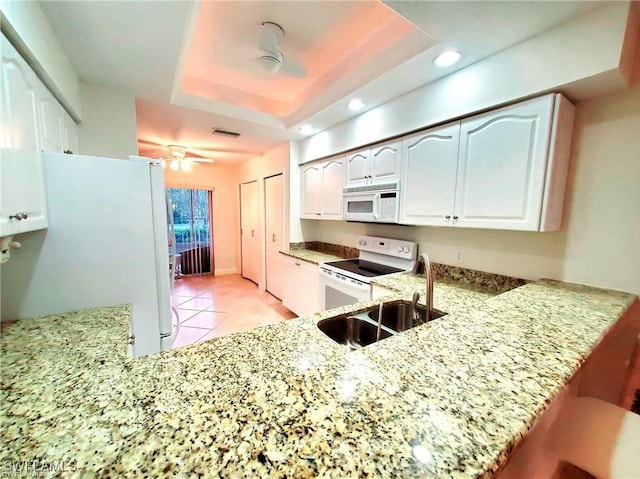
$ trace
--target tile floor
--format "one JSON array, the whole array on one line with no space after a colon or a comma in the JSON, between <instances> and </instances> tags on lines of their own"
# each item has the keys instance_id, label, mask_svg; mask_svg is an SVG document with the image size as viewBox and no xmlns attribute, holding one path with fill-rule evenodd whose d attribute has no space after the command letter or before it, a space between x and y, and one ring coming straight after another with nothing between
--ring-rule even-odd
<instances>
[{"instance_id":1,"label":"tile floor","mask_svg":"<svg viewBox=\"0 0 640 479\"><path fill-rule=\"evenodd\" d=\"M172 297L172 303L178 313L179 329L173 344L173 349L197 342L255 328L260 326L280 322L297 316L284 307L279 299L266 292L260 291L254 283L236 274L232 275L183 277L175 281ZM176 319L174 314L174 324Z\"/></svg>"}]
</instances>

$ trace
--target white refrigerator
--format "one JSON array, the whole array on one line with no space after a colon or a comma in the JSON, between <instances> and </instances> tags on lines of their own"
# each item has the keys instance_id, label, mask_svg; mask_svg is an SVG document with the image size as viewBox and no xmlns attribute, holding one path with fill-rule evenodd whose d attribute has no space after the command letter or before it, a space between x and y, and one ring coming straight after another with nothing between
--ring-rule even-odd
<instances>
[{"instance_id":1,"label":"white refrigerator","mask_svg":"<svg viewBox=\"0 0 640 479\"><path fill-rule=\"evenodd\" d=\"M21 284L6 300L17 304L3 304L16 319L80 310L89 308L131 304L131 346L128 354L139 356L169 349L172 341L171 277L169 241L170 233L163 170L158 160L133 156L128 159L118 159L49 153L43 153L43 160L49 225L47 230L40 232L37 246L30 248L31 257L38 248L37 256L26 268L20 268L18 253L10 260L11 266Z\"/></svg>"}]
</instances>

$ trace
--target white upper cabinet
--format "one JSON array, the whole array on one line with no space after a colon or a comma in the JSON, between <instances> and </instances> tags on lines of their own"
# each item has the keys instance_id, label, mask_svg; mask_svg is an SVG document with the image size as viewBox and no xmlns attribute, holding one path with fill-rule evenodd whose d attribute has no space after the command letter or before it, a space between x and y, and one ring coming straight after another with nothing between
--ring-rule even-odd
<instances>
[{"instance_id":1,"label":"white upper cabinet","mask_svg":"<svg viewBox=\"0 0 640 479\"><path fill-rule=\"evenodd\" d=\"M405 137L402 142L402 153L403 163L400 202L400 222L406 224L435 225L449 225L454 209L460 127L460 121L452 124L434 128Z\"/></svg>"},{"instance_id":2,"label":"white upper cabinet","mask_svg":"<svg viewBox=\"0 0 640 479\"><path fill-rule=\"evenodd\" d=\"M0 237L41 229L47 227L45 195L41 153L41 127L39 117L38 93L41 83L28 65L3 35L1 41L2 63L1 67L2 81L1 104L1 118L2 130L0 139L2 150L2 160L0 164Z\"/></svg>"},{"instance_id":3,"label":"white upper cabinet","mask_svg":"<svg viewBox=\"0 0 640 479\"><path fill-rule=\"evenodd\" d=\"M457 226L534 231L560 230L572 132L574 107L560 95L548 95L543 97L501 109L462 121L455 208L453 220ZM557 196L558 188L562 189L562 194Z\"/></svg>"},{"instance_id":4,"label":"white upper cabinet","mask_svg":"<svg viewBox=\"0 0 640 479\"><path fill-rule=\"evenodd\" d=\"M301 166L301 188L302 192L301 197L302 201L301 216L307 218L314 218L321 215L320 195L322 184L320 167L316 164Z\"/></svg>"},{"instance_id":5,"label":"white upper cabinet","mask_svg":"<svg viewBox=\"0 0 640 479\"><path fill-rule=\"evenodd\" d=\"M323 218L342 219L342 193L343 171L343 160L340 158L327 161L321 165L322 177L321 199L322 207L321 212Z\"/></svg>"},{"instance_id":6,"label":"white upper cabinet","mask_svg":"<svg viewBox=\"0 0 640 479\"><path fill-rule=\"evenodd\" d=\"M534 231L553 231L560 230L573 124L574 107L560 94L552 94L462 120L459 127L455 124L436 128L405 138L403 142L403 182L401 186L401 223L423 225L444 225L464 227Z\"/></svg>"},{"instance_id":7,"label":"white upper cabinet","mask_svg":"<svg viewBox=\"0 0 640 479\"><path fill-rule=\"evenodd\" d=\"M41 128L41 135L40 140L42 151L61 153L69 151L75 154L79 154L78 145L78 130L77 125L51 93L41 82L38 82L37 97L38 95L38 109Z\"/></svg>"},{"instance_id":8,"label":"white upper cabinet","mask_svg":"<svg viewBox=\"0 0 640 479\"><path fill-rule=\"evenodd\" d=\"M342 197L343 165L344 157L340 156L301 166L301 217L317 219L342 219Z\"/></svg>"},{"instance_id":9,"label":"white upper cabinet","mask_svg":"<svg viewBox=\"0 0 640 479\"><path fill-rule=\"evenodd\" d=\"M401 170L401 140L395 140L393 141L384 143L372 147L370 153L370 166L369 170L370 180L372 184L377 184L393 182L400 180Z\"/></svg>"},{"instance_id":10,"label":"white upper cabinet","mask_svg":"<svg viewBox=\"0 0 640 479\"><path fill-rule=\"evenodd\" d=\"M345 187L361 186L369 183L369 174L370 152L368 148L363 150L350 153L345 156Z\"/></svg>"},{"instance_id":11,"label":"white upper cabinet","mask_svg":"<svg viewBox=\"0 0 640 479\"><path fill-rule=\"evenodd\" d=\"M354 187L375 184L380 184L398 181L400 177L401 165L401 141L396 140L346 154L345 166L344 187Z\"/></svg>"},{"instance_id":12,"label":"white upper cabinet","mask_svg":"<svg viewBox=\"0 0 640 479\"><path fill-rule=\"evenodd\" d=\"M41 147L43 151L61 153L64 151L64 146L62 117L63 109L46 87L42 86L38 90L38 95L39 111L41 123Z\"/></svg>"},{"instance_id":13,"label":"white upper cabinet","mask_svg":"<svg viewBox=\"0 0 640 479\"><path fill-rule=\"evenodd\" d=\"M79 148L78 133L78 127L75 122L67 112L63 110L62 113L62 123L63 145L63 149L66 153L68 151L74 154L80 154Z\"/></svg>"}]
</instances>

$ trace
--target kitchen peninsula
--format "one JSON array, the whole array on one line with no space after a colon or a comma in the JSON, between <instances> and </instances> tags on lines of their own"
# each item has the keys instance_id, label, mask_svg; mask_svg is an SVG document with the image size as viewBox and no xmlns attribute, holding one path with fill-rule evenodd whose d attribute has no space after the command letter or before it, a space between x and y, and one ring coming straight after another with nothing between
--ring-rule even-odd
<instances>
[{"instance_id":1,"label":"kitchen peninsula","mask_svg":"<svg viewBox=\"0 0 640 479\"><path fill-rule=\"evenodd\" d=\"M466 284L447 281L435 283L434 305L449 315L352 353L330 340L315 326L319 320L343 312L361 310L376 303L371 301L132 360L125 357L129 309L125 306L20 321L8 327L2 336L2 443L0 461L61 461L70 466L61 476L151 477L200 475L216 477L489 477L505 465L511 452L601 340L637 298L630 294L542 279L499 294L475 291ZM388 298L406 298L410 288L424 285L421 279L402 272L395 282L388 276L381 285L398 292Z\"/></svg>"}]
</instances>

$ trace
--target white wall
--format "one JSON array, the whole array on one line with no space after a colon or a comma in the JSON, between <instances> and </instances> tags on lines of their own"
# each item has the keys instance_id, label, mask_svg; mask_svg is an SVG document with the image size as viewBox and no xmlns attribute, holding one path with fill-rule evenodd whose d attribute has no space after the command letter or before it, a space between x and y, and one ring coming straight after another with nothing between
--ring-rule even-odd
<instances>
[{"instance_id":1,"label":"white wall","mask_svg":"<svg viewBox=\"0 0 640 479\"><path fill-rule=\"evenodd\" d=\"M65 108L73 118L77 121L82 119L82 108L79 82L76 72L63 49L38 3L34 1L16 1L0 0L0 10L2 14L1 28L3 32Z\"/></svg>"},{"instance_id":2,"label":"white wall","mask_svg":"<svg viewBox=\"0 0 640 479\"><path fill-rule=\"evenodd\" d=\"M421 251L426 251L436 262L529 279L549 278L631 292L640 294L640 86L577 103L575 126L563 229L559 232L541 233L450 228L394 226L311 220L301 220L306 232L305 241L315 240L356 247L357 235L368 234L419 241ZM457 251L462 251L463 263L457 262Z\"/></svg>"},{"instance_id":3,"label":"white wall","mask_svg":"<svg viewBox=\"0 0 640 479\"><path fill-rule=\"evenodd\" d=\"M289 178L290 144L287 142L269 150L261 156L243 162L238 169L238 184L257 180L258 184L259 219L259 238L261 249L259 257L261 258L260 273L258 284L261 290L265 290L266 284L265 256L266 252L265 237L265 178L278 174L283 174L284 199L285 211L283 216L285 236L284 244L288 244L289 218ZM241 258L238 254L237 263L237 269L241 272ZM239 252L241 237L237 234L237 247Z\"/></svg>"},{"instance_id":4,"label":"white wall","mask_svg":"<svg viewBox=\"0 0 640 479\"><path fill-rule=\"evenodd\" d=\"M413 91L322 132L299 143L299 163L324 157L432 125L549 91L562 91L571 99L581 98L626 87L628 79L619 68L623 46L631 51L634 44L624 42L629 8L627 2L612 2L558 27L498 53L486 59Z\"/></svg>"},{"instance_id":5,"label":"white wall","mask_svg":"<svg viewBox=\"0 0 640 479\"><path fill-rule=\"evenodd\" d=\"M84 113L83 121L78 125L79 145L80 150L83 155L123 158L138 154L135 98L133 94L125 91L86 82L81 82L81 90Z\"/></svg>"}]
</instances>

